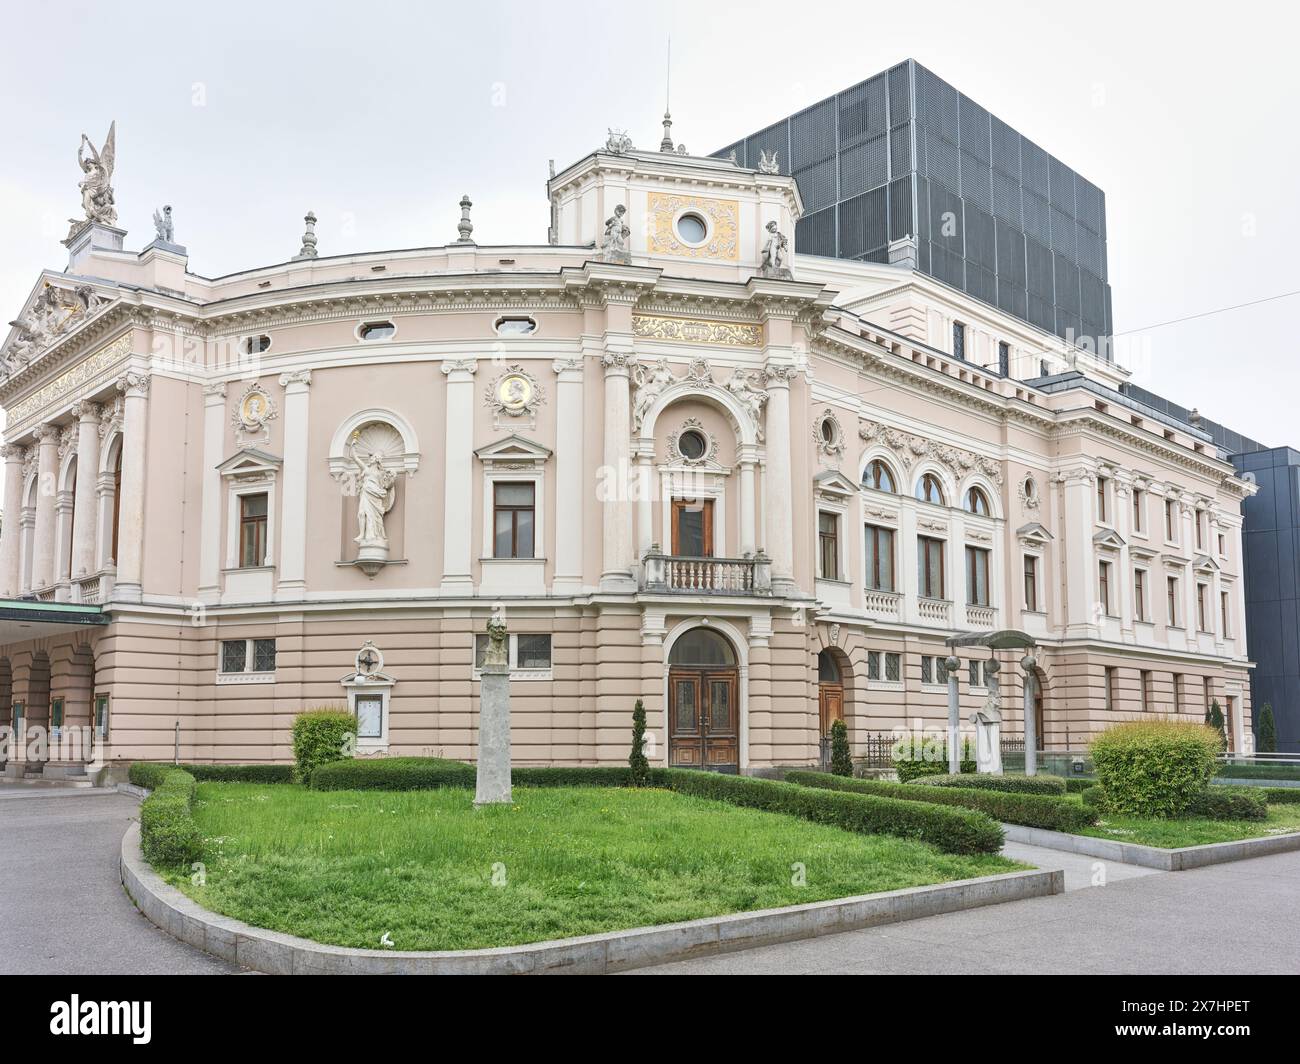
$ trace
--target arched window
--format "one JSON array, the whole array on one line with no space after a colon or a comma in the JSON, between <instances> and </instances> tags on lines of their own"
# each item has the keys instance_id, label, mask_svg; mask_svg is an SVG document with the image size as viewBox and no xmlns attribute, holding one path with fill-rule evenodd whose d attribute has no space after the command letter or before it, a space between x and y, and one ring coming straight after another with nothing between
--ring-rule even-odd
<instances>
[{"instance_id":1,"label":"arched window","mask_svg":"<svg viewBox=\"0 0 1300 1064\"><path fill-rule=\"evenodd\" d=\"M818 653L818 678L820 683L842 683L841 673L832 653L829 649L824 649Z\"/></svg>"},{"instance_id":2,"label":"arched window","mask_svg":"<svg viewBox=\"0 0 1300 1064\"><path fill-rule=\"evenodd\" d=\"M984 491L978 487L971 487L967 493L965 501L965 510L973 514L984 516L991 516L991 509L988 498Z\"/></svg>"},{"instance_id":3,"label":"arched window","mask_svg":"<svg viewBox=\"0 0 1300 1064\"><path fill-rule=\"evenodd\" d=\"M916 489L916 498L923 501L940 505L945 505L944 494L938 477L931 473L925 473L918 482Z\"/></svg>"},{"instance_id":4,"label":"arched window","mask_svg":"<svg viewBox=\"0 0 1300 1064\"><path fill-rule=\"evenodd\" d=\"M735 654L729 642L718 633L702 627L692 629L675 642L670 653L669 662L674 665L693 666L731 666L735 664Z\"/></svg>"},{"instance_id":5,"label":"arched window","mask_svg":"<svg viewBox=\"0 0 1300 1064\"><path fill-rule=\"evenodd\" d=\"M895 494L897 490L893 476L888 466L881 459L874 459L868 464L863 477L863 486Z\"/></svg>"}]
</instances>

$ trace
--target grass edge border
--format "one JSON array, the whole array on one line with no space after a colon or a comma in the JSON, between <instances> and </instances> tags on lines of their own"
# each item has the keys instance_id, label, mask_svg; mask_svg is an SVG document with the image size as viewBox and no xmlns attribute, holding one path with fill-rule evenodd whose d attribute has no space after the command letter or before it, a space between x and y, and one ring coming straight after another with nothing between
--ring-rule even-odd
<instances>
[{"instance_id":1,"label":"grass edge border","mask_svg":"<svg viewBox=\"0 0 1300 1064\"><path fill-rule=\"evenodd\" d=\"M1263 836L1183 847L1168 848L1004 823L1003 827L1008 841L1166 871L1180 871L1300 850L1300 832Z\"/></svg>"}]
</instances>

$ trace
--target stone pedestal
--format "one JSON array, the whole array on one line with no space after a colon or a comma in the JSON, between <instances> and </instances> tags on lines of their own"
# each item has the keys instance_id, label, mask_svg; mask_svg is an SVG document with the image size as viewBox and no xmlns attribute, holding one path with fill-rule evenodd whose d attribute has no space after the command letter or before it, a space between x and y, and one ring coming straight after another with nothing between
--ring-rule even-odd
<instances>
[{"instance_id":1,"label":"stone pedestal","mask_svg":"<svg viewBox=\"0 0 1300 1064\"><path fill-rule=\"evenodd\" d=\"M511 803L511 753L509 691L509 665L488 663L481 667L479 722L475 806Z\"/></svg>"}]
</instances>

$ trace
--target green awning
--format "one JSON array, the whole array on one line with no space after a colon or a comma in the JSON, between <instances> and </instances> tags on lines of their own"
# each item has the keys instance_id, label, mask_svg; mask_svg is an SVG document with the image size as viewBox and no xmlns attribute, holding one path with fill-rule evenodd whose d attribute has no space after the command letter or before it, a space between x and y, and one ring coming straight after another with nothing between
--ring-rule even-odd
<instances>
[{"instance_id":1,"label":"green awning","mask_svg":"<svg viewBox=\"0 0 1300 1064\"><path fill-rule=\"evenodd\" d=\"M60 633L75 628L106 625L109 620L101 606L28 600L0 599L0 647Z\"/></svg>"}]
</instances>

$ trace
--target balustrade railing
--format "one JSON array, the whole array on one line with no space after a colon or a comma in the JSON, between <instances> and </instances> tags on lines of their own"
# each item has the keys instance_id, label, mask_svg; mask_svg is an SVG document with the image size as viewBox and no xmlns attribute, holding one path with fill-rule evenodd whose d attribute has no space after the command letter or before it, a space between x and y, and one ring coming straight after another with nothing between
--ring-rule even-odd
<instances>
[{"instance_id":1,"label":"balustrade railing","mask_svg":"<svg viewBox=\"0 0 1300 1064\"><path fill-rule=\"evenodd\" d=\"M665 555L652 548L643 558L643 590L683 594L752 595L771 595L771 561L762 553L743 558L724 558Z\"/></svg>"}]
</instances>

